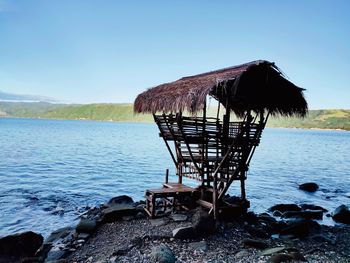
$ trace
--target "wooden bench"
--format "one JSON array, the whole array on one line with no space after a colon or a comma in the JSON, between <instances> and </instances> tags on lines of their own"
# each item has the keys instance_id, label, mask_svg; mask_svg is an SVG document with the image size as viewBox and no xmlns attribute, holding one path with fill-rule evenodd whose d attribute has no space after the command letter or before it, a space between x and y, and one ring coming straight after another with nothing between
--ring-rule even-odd
<instances>
[{"instance_id":1,"label":"wooden bench","mask_svg":"<svg viewBox=\"0 0 350 263\"><path fill-rule=\"evenodd\" d=\"M196 188L190 187L180 183L164 183L163 188L153 189L147 189L145 194L146 198L146 205L145 210L150 217L152 218L156 217L157 210L162 209L164 213L169 209L186 208L185 204L181 203L181 198L188 197L193 198L195 194L200 191Z\"/></svg>"}]
</instances>

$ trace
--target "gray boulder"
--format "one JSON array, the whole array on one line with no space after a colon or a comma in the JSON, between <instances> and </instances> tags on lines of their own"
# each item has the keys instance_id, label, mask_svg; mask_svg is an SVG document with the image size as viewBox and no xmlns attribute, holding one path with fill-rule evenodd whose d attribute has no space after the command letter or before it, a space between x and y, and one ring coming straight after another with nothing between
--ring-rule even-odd
<instances>
[{"instance_id":1,"label":"gray boulder","mask_svg":"<svg viewBox=\"0 0 350 263\"><path fill-rule=\"evenodd\" d=\"M172 231L173 237L179 239L191 239L196 237L196 234L194 228L191 226L187 226L189 227L183 227L177 228Z\"/></svg>"},{"instance_id":2,"label":"gray boulder","mask_svg":"<svg viewBox=\"0 0 350 263\"><path fill-rule=\"evenodd\" d=\"M332 217L334 221L346 224L350 224L350 212L349 208L345 205L340 205L342 206L337 207L333 213L333 215Z\"/></svg>"},{"instance_id":3,"label":"gray boulder","mask_svg":"<svg viewBox=\"0 0 350 263\"><path fill-rule=\"evenodd\" d=\"M311 219L320 219L320 221L323 217L323 211L321 210L315 210L317 211L311 210L307 210L305 211L288 211L283 213L282 217L285 218L294 218Z\"/></svg>"},{"instance_id":4,"label":"gray boulder","mask_svg":"<svg viewBox=\"0 0 350 263\"><path fill-rule=\"evenodd\" d=\"M132 198L126 195L122 195L120 196L114 197L108 201L105 205L106 206L112 206L122 204L133 204L134 202Z\"/></svg>"},{"instance_id":5,"label":"gray boulder","mask_svg":"<svg viewBox=\"0 0 350 263\"><path fill-rule=\"evenodd\" d=\"M206 211L199 210L194 214L192 218L192 222L194 230L198 236L207 236L214 233L216 230L216 224L213 215L209 215Z\"/></svg>"},{"instance_id":6,"label":"gray boulder","mask_svg":"<svg viewBox=\"0 0 350 263\"><path fill-rule=\"evenodd\" d=\"M298 205L294 204L278 204L276 205L275 205L268 209L272 212L277 211L284 213L282 212L291 211L301 211L301 209Z\"/></svg>"},{"instance_id":7,"label":"gray boulder","mask_svg":"<svg viewBox=\"0 0 350 263\"><path fill-rule=\"evenodd\" d=\"M311 192L315 192L317 191L319 187L316 183L312 182L307 182L309 183L304 183L300 185L299 184L299 189L304 191Z\"/></svg>"},{"instance_id":8,"label":"gray boulder","mask_svg":"<svg viewBox=\"0 0 350 263\"><path fill-rule=\"evenodd\" d=\"M97 224L95 220L83 219L81 219L81 220L76 227L76 232L79 233L93 233L95 230L97 226Z\"/></svg>"},{"instance_id":9,"label":"gray boulder","mask_svg":"<svg viewBox=\"0 0 350 263\"><path fill-rule=\"evenodd\" d=\"M117 221L122 219L123 217L128 216L135 216L137 212L137 211L133 205L131 204L113 204L115 205L109 207L102 210L102 217L101 221L104 223L107 223Z\"/></svg>"},{"instance_id":10,"label":"gray boulder","mask_svg":"<svg viewBox=\"0 0 350 263\"><path fill-rule=\"evenodd\" d=\"M6 236L0 239L0 260L13 257L17 258L30 257L34 257L37 251L41 246L44 240L42 235L30 231L22 233L13 235Z\"/></svg>"},{"instance_id":11,"label":"gray boulder","mask_svg":"<svg viewBox=\"0 0 350 263\"><path fill-rule=\"evenodd\" d=\"M311 220L296 220L294 221L290 221L287 226L280 231L280 235L285 236L291 236L300 238L308 236L311 233L315 232L320 229L320 225L316 222Z\"/></svg>"},{"instance_id":12,"label":"gray boulder","mask_svg":"<svg viewBox=\"0 0 350 263\"><path fill-rule=\"evenodd\" d=\"M249 247L251 247L261 249L266 249L268 247L268 243L264 241L255 239L245 238L247 239L243 239L243 242L244 246Z\"/></svg>"},{"instance_id":13,"label":"gray boulder","mask_svg":"<svg viewBox=\"0 0 350 263\"><path fill-rule=\"evenodd\" d=\"M204 252L208 250L208 246L206 241L201 241L197 242L189 243L189 247L190 247L195 250L199 251L203 251Z\"/></svg>"},{"instance_id":14,"label":"gray boulder","mask_svg":"<svg viewBox=\"0 0 350 263\"><path fill-rule=\"evenodd\" d=\"M322 210L324 212L328 212L328 210L320 206L311 204L302 204L301 206L302 210Z\"/></svg>"},{"instance_id":15,"label":"gray boulder","mask_svg":"<svg viewBox=\"0 0 350 263\"><path fill-rule=\"evenodd\" d=\"M175 263L176 259L173 253L169 247L166 245L162 244L158 246L152 248L151 255L151 256L156 262L163 263Z\"/></svg>"}]
</instances>

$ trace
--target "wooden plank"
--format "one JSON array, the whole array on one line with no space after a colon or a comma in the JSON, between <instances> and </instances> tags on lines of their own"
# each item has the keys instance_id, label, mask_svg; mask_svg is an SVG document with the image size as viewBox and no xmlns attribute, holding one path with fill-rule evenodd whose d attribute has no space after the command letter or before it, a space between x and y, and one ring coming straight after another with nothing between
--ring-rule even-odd
<instances>
[{"instance_id":1,"label":"wooden plank","mask_svg":"<svg viewBox=\"0 0 350 263\"><path fill-rule=\"evenodd\" d=\"M207 201L200 199L196 201L197 203L198 204L203 207L210 209L212 209L213 205L213 204Z\"/></svg>"}]
</instances>

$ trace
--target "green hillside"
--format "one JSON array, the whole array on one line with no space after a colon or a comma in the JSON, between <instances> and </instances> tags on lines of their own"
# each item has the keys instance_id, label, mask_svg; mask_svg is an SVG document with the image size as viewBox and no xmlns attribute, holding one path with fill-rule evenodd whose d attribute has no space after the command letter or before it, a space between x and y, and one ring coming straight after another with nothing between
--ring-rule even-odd
<instances>
[{"instance_id":1,"label":"green hillside","mask_svg":"<svg viewBox=\"0 0 350 263\"><path fill-rule=\"evenodd\" d=\"M0 102L0 117L13 117L36 118L61 119L78 120L92 120L105 121L128 122L153 122L153 117L149 114L133 114L133 104L96 104L76 105L41 103L20 103ZM292 118L269 118L268 127L310 128L329 129L339 129L350 130L350 110L344 110L337 109L333 110L310 110L308 117L304 119ZM207 114L213 116L215 113L215 108L210 108Z\"/></svg>"},{"instance_id":2,"label":"green hillside","mask_svg":"<svg viewBox=\"0 0 350 263\"><path fill-rule=\"evenodd\" d=\"M339 129L350 130L350 110L335 109L331 110L330 108L326 110L310 110L308 115L306 119L290 118L271 118L268 122L268 127L304 128L308 128L331 129Z\"/></svg>"}]
</instances>

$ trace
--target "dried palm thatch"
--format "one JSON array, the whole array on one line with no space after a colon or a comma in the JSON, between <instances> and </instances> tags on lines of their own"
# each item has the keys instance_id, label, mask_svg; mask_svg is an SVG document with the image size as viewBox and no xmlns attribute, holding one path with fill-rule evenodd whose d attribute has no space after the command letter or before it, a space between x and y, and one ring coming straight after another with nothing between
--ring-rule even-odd
<instances>
[{"instance_id":1,"label":"dried palm thatch","mask_svg":"<svg viewBox=\"0 0 350 263\"><path fill-rule=\"evenodd\" d=\"M263 60L259 60L237 66L226 68L197 75L182 78L174 82L163 84L150 89L138 95L134 103L134 111L137 113L174 112L187 111L193 114L204 109L207 94L219 100L225 107L229 102L231 110L239 117L243 115L248 109L257 112L263 110L267 110L273 115L291 116L293 115L303 117L307 114L308 106L303 94L303 89L298 87L286 79L283 74L273 63Z\"/></svg>"}]
</instances>

